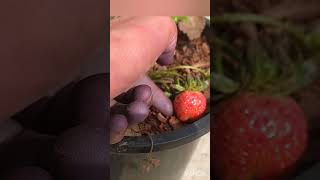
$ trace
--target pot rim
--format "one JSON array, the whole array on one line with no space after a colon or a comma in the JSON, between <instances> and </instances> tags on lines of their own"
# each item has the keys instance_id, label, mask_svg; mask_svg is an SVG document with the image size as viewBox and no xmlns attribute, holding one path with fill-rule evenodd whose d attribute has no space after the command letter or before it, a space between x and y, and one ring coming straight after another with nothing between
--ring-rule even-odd
<instances>
[{"instance_id":1,"label":"pot rim","mask_svg":"<svg viewBox=\"0 0 320 180\"><path fill-rule=\"evenodd\" d=\"M152 152L156 152L160 151L174 148L191 142L196 139L210 132L210 112L203 117L197 121L194 122L176 130L169 132L148 136L138 136L126 137L120 142L111 146L110 154L126 154L145 153L149 153L151 149L153 142L153 148ZM151 141L152 138L152 143Z\"/></svg>"}]
</instances>

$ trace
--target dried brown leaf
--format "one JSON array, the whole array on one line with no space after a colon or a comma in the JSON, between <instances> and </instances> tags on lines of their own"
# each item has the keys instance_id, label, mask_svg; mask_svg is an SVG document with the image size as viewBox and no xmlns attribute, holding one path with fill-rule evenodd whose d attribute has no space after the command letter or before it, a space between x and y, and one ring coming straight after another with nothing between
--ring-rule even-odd
<instances>
[{"instance_id":1,"label":"dried brown leaf","mask_svg":"<svg viewBox=\"0 0 320 180\"><path fill-rule=\"evenodd\" d=\"M185 33L186 33L189 39L192 40L199 38L200 38L203 31L205 27L206 23L206 21L204 17L199 16L191 16L185 21L180 21L178 25L180 30Z\"/></svg>"}]
</instances>

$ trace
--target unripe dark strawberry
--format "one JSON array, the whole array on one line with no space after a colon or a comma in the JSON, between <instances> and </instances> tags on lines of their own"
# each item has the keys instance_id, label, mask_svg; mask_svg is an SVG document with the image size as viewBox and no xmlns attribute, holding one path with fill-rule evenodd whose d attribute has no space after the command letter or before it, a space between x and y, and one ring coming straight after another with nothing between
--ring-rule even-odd
<instances>
[{"instance_id":1,"label":"unripe dark strawberry","mask_svg":"<svg viewBox=\"0 0 320 180\"><path fill-rule=\"evenodd\" d=\"M307 143L307 122L303 112L294 100L289 97L262 96L250 93L251 94L241 94L222 103L220 109L215 115L213 121L213 152L214 156L213 165L216 176L223 180L239 180L260 179L275 179L283 177L293 170L297 162L302 156L305 150Z\"/></svg>"}]
</instances>

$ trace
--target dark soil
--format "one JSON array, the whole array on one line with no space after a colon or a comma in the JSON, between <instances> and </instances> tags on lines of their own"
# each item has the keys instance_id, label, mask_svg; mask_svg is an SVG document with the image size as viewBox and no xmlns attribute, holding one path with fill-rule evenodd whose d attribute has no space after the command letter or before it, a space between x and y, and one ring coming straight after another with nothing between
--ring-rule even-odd
<instances>
[{"instance_id":1,"label":"dark soil","mask_svg":"<svg viewBox=\"0 0 320 180\"><path fill-rule=\"evenodd\" d=\"M210 49L205 35L203 34L201 38L195 39L190 41L186 35L180 31L179 32L178 39L175 57L174 64L167 67L163 67L156 65L152 68L151 72L156 72L162 70L164 70L183 65L192 66L200 68L200 69L209 71L210 67ZM160 134L166 132L172 131L182 127L187 124L181 122L174 116L167 117L162 114L155 109L151 107L151 111L148 117L144 122L134 125L126 131L126 136L139 136L145 134ZM173 90L171 87L173 84L171 77L161 77L160 80L169 80L169 83L165 84L157 83L156 79L155 81L159 87L166 91L172 91L168 93L172 93L171 100L174 96ZM189 69L183 69L178 71L178 73L184 76L189 76L196 77L200 76L200 74ZM202 91L209 100L210 97L210 90L209 86ZM168 85L170 88L165 89Z\"/></svg>"},{"instance_id":2,"label":"dark soil","mask_svg":"<svg viewBox=\"0 0 320 180\"><path fill-rule=\"evenodd\" d=\"M296 98L300 105L304 111L309 121L309 124L310 130L316 131L320 131L320 114L319 110L320 104L320 79L318 79L310 85L297 93Z\"/></svg>"}]
</instances>

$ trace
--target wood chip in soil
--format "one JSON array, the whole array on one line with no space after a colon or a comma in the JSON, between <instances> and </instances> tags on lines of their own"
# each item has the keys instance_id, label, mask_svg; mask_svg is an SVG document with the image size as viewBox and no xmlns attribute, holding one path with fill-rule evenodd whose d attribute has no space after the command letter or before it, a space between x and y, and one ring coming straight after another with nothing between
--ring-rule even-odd
<instances>
[{"instance_id":1,"label":"wood chip in soil","mask_svg":"<svg viewBox=\"0 0 320 180\"><path fill-rule=\"evenodd\" d=\"M146 134L154 135L155 134L159 134L171 131L182 127L184 124L179 121L175 116L166 116L157 111L155 108L151 108L151 111L149 115L145 121L141 123L134 125L127 129L125 136L140 136Z\"/></svg>"}]
</instances>

